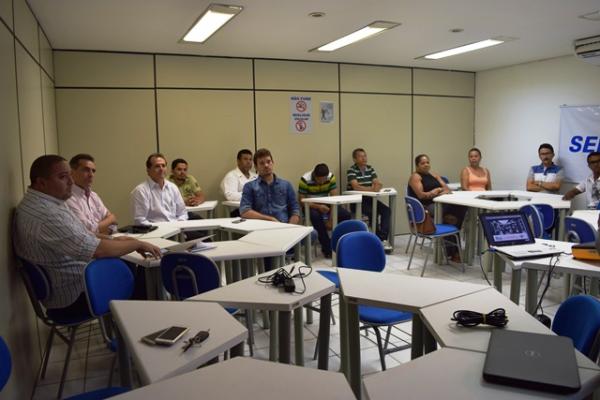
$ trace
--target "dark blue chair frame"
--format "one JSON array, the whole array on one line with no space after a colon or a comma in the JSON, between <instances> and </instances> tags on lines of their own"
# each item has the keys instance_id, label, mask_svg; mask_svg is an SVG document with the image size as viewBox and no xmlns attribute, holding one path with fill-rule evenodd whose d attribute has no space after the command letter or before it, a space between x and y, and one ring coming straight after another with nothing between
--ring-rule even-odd
<instances>
[{"instance_id":1,"label":"dark blue chair frame","mask_svg":"<svg viewBox=\"0 0 600 400\"><path fill-rule=\"evenodd\" d=\"M553 320L552 329L557 335L570 337L573 341L575 348L596 363L600 350L600 302L597 298L587 295L576 295L568 298L561 304Z\"/></svg>"}]
</instances>

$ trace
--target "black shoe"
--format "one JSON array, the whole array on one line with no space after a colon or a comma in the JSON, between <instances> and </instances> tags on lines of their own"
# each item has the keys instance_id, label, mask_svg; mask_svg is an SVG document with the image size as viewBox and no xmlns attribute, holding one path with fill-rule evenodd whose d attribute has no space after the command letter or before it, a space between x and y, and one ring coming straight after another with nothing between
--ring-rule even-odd
<instances>
[{"instance_id":1,"label":"black shoe","mask_svg":"<svg viewBox=\"0 0 600 400\"><path fill-rule=\"evenodd\" d=\"M325 259L331 259L332 257L332 253L324 253L323 255Z\"/></svg>"}]
</instances>

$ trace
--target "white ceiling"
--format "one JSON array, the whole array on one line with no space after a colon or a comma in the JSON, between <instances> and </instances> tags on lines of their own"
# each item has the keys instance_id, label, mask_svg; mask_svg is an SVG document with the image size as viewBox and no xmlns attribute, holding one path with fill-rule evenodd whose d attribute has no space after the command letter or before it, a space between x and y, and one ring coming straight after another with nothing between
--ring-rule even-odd
<instances>
[{"instance_id":1,"label":"white ceiling","mask_svg":"<svg viewBox=\"0 0 600 400\"><path fill-rule=\"evenodd\" d=\"M577 16L600 9L600 0L299 0L229 0L217 2L244 6L244 10L204 44L181 44L179 40L211 1L204 0L28 0L55 49L103 50L311 60L408 66L477 71L571 54L573 39L600 34L600 22L581 19ZM367 25L377 19L403 23L402 25L382 34L331 53L316 53L309 50ZM415 60L418 56L497 36L515 37L519 39L498 46L441 60ZM326 17L317 19L307 16L312 11L325 11ZM449 33L451 28L463 28L463 33Z\"/></svg>"}]
</instances>

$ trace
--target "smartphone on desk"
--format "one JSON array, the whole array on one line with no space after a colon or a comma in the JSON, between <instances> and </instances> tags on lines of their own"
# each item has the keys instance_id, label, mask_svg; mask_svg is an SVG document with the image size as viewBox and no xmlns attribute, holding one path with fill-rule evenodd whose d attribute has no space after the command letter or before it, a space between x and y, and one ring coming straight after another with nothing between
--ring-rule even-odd
<instances>
[{"instance_id":1,"label":"smartphone on desk","mask_svg":"<svg viewBox=\"0 0 600 400\"><path fill-rule=\"evenodd\" d=\"M157 344L155 340L159 335L163 333L166 329L162 329L142 337L141 340L144 343L153 346Z\"/></svg>"},{"instance_id":2,"label":"smartphone on desk","mask_svg":"<svg viewBox=\"0 0 600 400\"><path fill-rule=\"evenodd\" d=\"M154 340L157 344L170 346L178 341L190 328L178 326L173 326L168 328L158 335Z\"/></svg>"},{"instance_id":3,"label":"smartphone on desk","mask_svg":"<svg viewBox=\"0 0 600 400\"><path fill-rule=\"evenodd\" d=\"M234 224L242 223L243 222L247 220L243 218L241 218L239 219L231 222Z\"/></svg>"}]
</instances>

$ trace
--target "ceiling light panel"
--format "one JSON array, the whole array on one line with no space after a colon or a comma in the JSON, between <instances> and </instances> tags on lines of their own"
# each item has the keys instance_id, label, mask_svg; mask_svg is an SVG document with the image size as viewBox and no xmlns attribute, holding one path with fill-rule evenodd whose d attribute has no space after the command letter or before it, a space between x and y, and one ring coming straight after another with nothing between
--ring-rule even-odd
<instances>
[{"instance_id":1,"label":"ceiling light panel","mask_svg":"<svg viewBox=\"0 0 600 400\"><path fill-rule=\"evenodd\" d=\"M363 40L400 25L400 23L381 21L375 21L367 26L345 36L336 40L321 46L315 49L311 49L310 51L316 51L329 52L334 51L351 44Z\"/></svg>"},{"instance_id":2,"label":"ceiling light panel","mask_svg":"<svg viewBox=\"0 0 600 400\"><path fill-rule=\"evenodd\" d=\"M203 43L217 31L234 17L242 11L244 7L231 5L211 4L198 19L185 35L182 40L185 42L192 42Z\"/></svg>"},{"instance_id":3,"label":"ceiling light panel","mask_svg":"<svg viewBox=\"0 0 600 400\"><path fill-rule=\"evenodd\" d=\"M497 45L504 43L504 40L492 39L485 40L469 44L446 50L430 54L418 58L434 59L435 60L451 56L473 51Z\"/></svg>"}]
</instances>

